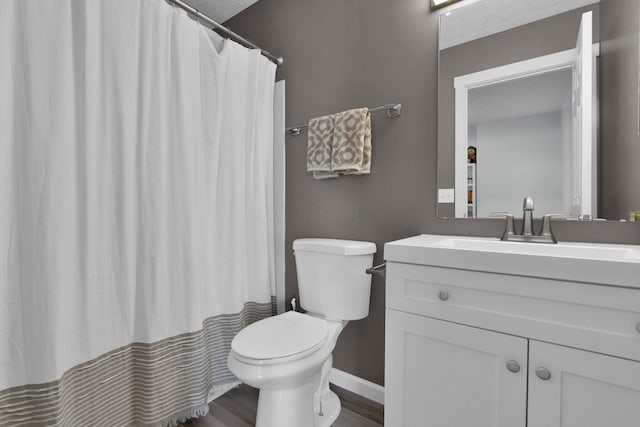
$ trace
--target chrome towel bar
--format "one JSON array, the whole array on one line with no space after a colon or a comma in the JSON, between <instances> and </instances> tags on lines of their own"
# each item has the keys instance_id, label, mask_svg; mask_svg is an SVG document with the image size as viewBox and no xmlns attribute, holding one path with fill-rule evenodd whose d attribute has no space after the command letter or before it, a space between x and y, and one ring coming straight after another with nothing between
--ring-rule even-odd
<instances>
[{"instance_id":1,"label":"chrome towel bar","mask_svg":"<svg viewBox=\"0 0 640 427\"><path fill-rule=\"evenodd\" d=\"M383 111L385 111L388 118L392 118L399 117L401 114L402 104L388 104L383 106L368 109L370 113L373 113ZM286 129L291 135L296 136L300 135L302 129L308 127L308 123L303 125L296 126L294 127L290 127Z\"/></svg>"}]
</instances>

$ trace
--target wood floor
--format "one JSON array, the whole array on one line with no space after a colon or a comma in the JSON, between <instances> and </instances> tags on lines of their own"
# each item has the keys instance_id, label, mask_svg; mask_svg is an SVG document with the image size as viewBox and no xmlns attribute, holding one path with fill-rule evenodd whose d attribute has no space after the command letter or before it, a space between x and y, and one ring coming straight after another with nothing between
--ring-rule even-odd
<instances>
[{"instance_id":1,"label":"wood floor","mask_svg":"<svg viewBox=\"0 0 640 427\"><path fill-rule=\"evenodd\" d=\"M242 384L239 388L231 390L224 395L210 403L210 410L207 416L192 420L178 427L253 427L255 424L258 390L252 388ZM337 387L330 386L339 396L342 403L342 409L339 417L332 427L378 427L383 426L383 406Z\"/></svg>"}]
</instances>

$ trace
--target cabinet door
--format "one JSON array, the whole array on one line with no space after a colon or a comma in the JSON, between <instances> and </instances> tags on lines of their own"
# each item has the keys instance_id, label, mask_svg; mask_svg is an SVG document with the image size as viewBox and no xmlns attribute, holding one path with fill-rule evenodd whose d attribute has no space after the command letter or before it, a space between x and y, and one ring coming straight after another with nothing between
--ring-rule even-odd
<instances>
[{"instance_id":1,"label":"cabinet door","mask_svg":"<svg viewBox=\"0 0 640 427\"><path fill-rule=\"evenodd\" d=\"M529 400L528 427L640 427L640 363L628 360L531 340L530 345ZM550 378L546 379L545 372L550 373Z\"/></svg>"},{"instance_id":2,"label":"cabinet door","mask_svg":"<svg viewBox=\"0 0 640 427\"><path fill-rule=\"evenodd\" d=\"M520 338L457 324L409 314L393 310L386 310L385 415L385 425L396 427L524 427L526 422L527 340Z\"/></svg>"}]
</instances>

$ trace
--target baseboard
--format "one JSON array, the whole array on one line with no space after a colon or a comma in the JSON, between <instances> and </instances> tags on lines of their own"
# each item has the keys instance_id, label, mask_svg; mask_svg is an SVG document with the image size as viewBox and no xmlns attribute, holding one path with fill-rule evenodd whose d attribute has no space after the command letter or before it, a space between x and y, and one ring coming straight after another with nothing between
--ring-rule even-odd
<instances>
[{"instance_id":1,"label":"baseboard","mask_svg":"<svg viewBox=\"0 0 640 427\"><path fill-rule=\"evenodd\" d=\"M344 389L378 403L384 405L384 387L346 372L334 368L333 367L329 377L331 383Z\"/></svg>"}]
</instances>

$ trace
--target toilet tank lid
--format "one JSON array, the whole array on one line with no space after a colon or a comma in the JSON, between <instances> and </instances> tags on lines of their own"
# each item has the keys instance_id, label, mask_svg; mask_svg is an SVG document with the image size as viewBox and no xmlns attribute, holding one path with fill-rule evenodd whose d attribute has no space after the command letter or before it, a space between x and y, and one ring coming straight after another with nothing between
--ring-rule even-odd
<instances>
[{"instance_id":1,"label":"toilet tank lid","mask_svg":"<svg viewBox=\"0 0 640 427\"><path fill-rule=\"evenodd\" d=\"M318 238L301 238L303 239L298 239L293 242L293 251L303 251L342 255L357 255L372 254L376 252L376 247L375 243L362 241L347 240Z\"/></svg>"}]
</instances>

